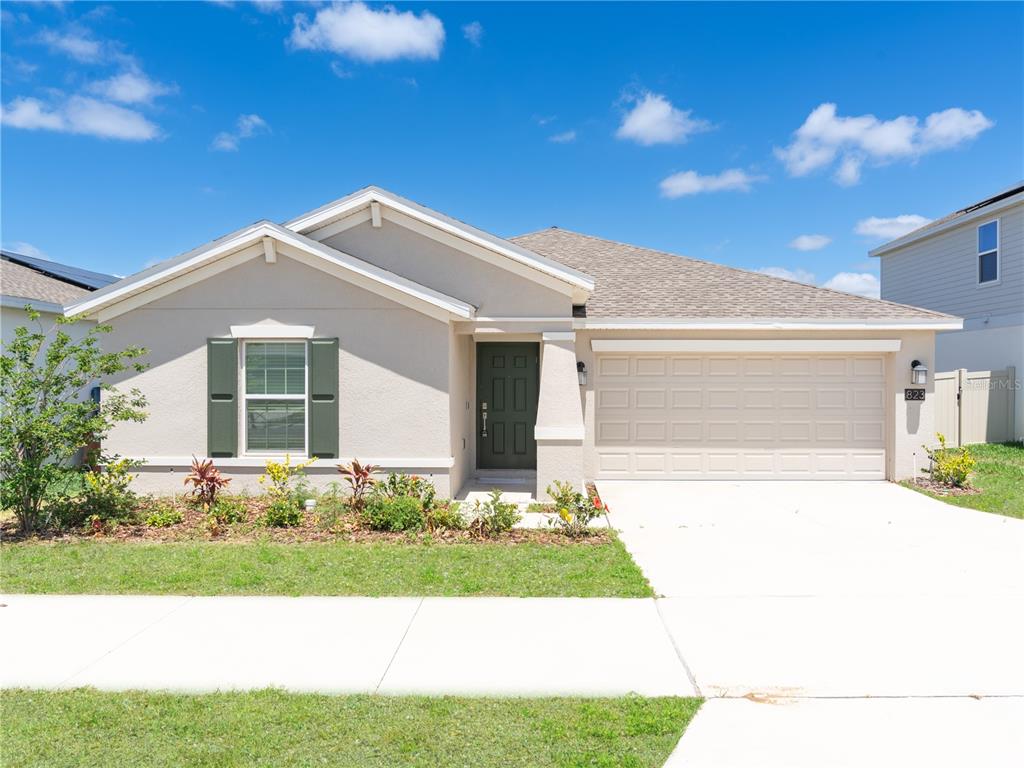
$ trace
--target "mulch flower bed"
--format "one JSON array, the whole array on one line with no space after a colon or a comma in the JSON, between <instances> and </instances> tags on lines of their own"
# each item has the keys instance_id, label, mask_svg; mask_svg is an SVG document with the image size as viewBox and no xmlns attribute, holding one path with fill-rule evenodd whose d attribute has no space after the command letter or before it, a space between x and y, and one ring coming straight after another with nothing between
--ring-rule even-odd
<instances>
[{"instance_id":1,"label":"mulch flower bed","mask_svg":"<svg viewBox=\"0 0 1024 768\"><path fill-rule=\"evenodd\" d=\"M336 541L378 543L421 543L450 544L480 542L514 545L524 543L537 543L551 545L604 544L611 538L607 530L596 529L585 537L571 538L554 529L514 529L485 539L465 530L437 530L433 532L395 532L373 531L364 527L356 516L340 502L326 503L321 500L314 509L304 511L300 525L291 527L267 527L260 522L269 501L260 496L232 496L245 506L245 519L229 525L211 526L207 514L200 506L181 496L169 497L142 497L136 509L135 521L106 525L102 530L93 530L88 526L73 530L36 532L30 536L21 535L13 518L0 521L0 541L34 540L71 541L94 540L156 542L195 541L199 540L234 542L267 541L283 543L326 542ZM182 513L182 521L166 527L151 527L143 522L151 512L173 507Z\"/></svg>"},{"instance_id":2,"label":"mulch flower bed","mask_svg":"<svg viewBox=\"0 0 1024 768\"><path fill-rule=\"evenodd\" d=\"M920 477L911 481L914 485L937 495L944 496L962 496L978 494L981 490L972 486L958 487L952 486L926 478Z\"/></svg>"}]
</instances>

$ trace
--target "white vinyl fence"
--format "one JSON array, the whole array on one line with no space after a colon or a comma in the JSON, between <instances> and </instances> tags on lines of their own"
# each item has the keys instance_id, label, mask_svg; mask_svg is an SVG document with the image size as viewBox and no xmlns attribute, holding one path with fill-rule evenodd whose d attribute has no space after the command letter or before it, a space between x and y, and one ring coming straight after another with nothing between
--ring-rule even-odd
<instances>
[{"instance_id":1,"label":"white vinyl fence","mask_svg":"<svg viewBox=\"0 0 1024 768\"><path fill-rule=\"evenodd\" d=\"M944 435L949 446L956 446L977 443L995 443L1013 440L1015 432L1014 415L1018 384L1014 367L999 371L969 371L965 369L936 373L935 378L935 419L936 431Z\"/></svg>"}]
</instances>

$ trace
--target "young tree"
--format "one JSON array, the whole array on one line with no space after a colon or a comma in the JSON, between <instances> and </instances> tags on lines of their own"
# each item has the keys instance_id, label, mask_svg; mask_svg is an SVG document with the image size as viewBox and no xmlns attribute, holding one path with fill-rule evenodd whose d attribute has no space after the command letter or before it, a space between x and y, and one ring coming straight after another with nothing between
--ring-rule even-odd
<instances>
[{"instance_id":1,"label":"young tree","mask_svg":"<svg viewBox=\"0 0 1024 768\"><path fill-rule=\"evenodd\" d=\"M26 312L39 330L19 326L0 354L0 506L14 510L22 530L28 533L50 525L52 514L45 501L59 495L78 452L93 442L101 441L118 421L144 421L146 400L136 388L125 394L112 389L106 379L127 370L141 371L147 366L136 361L147 352L142 347L130 347L118 352L104 352L99 345L99 335L111 331L110 326L96 325L77 341L61 327L75 322L59 316L53 328L43 330L39 313L26 305ZM86 395L87 387L98 386L105 392L99 406Z\"/></svg>"}]
</instances>

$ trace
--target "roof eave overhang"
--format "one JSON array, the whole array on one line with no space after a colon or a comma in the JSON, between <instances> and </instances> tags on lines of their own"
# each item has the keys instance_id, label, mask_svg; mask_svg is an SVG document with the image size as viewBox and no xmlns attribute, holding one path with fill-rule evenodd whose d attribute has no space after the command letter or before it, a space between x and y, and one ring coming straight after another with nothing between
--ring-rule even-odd
<instances>
[{"instance_id":1,"label":"roof eave overhang","mask_svg":"<svg viewBox=\"0 0 1024 768\"><path fill-rule=\"evenodd\" d=\"M995 216L1009 208L1024 203L1024 192L1012 196L964 215L923 230L916 233L912 232L875 248L868 252L869 257L881 257L914 243L927 239L963 225Z\"/></svg>"},{"instance_id":2,"label":"roof eave overhang","mask_svg":"<svg viewBox=\"0 0 1024 768\"><path fill-rule=\"evenodd\" d=\"M573 329L607 330L722 331L731 330L754 331L793 331L826 332L830 331L959 330L963 327L963 319L950 316L941 318L875 319L855 319L820 320L801 318L742 319L688 318L577 318L573 320Z\"/></svg>"},{"instance_id":3,"label":"roof eave overhang","mask_svg":"<svg viewBox=\"0 0 1024 768\"><path fill-rule=\"evenodd\" d=\"M595 285L594 277L543 257L525 248L444 216L377 187L370 187L286 222L284 226L294 231L304 234L346 217L374 203L426 224L468 243L500 255L566 283L571 289L574 303L582 303L593 292Z\"/></svg>"},{"instance_id":4,"label":"roof eave overhang","mask_svg":"<svg viewBox=\"0 0 1024 768\"><path fill-rule=\"evenodd\" d=\"M345 275L358 278L362 285L372 290L378 288L389 298L394 298L416 309L428 309L427 313L436 316L440 314L455 319L473 319L477 310L472 305L414 282L271 222L260 222L195 251L189 258L139 278L127 278L66 307L64 312L67 317L87 317L96 316L122 302L185 276L198 269L262 243L266 237L292 250L291 255L308 255L314 259L312 266L331 267L343 280Z\"/></svg>"}]
</instances>

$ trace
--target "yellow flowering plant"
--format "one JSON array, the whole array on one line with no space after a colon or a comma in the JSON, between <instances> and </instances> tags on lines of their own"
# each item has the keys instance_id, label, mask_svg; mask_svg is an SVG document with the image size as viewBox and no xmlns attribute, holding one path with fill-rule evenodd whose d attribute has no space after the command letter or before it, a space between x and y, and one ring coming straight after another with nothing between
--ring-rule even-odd
<instances>
[{"instance_id":1,"label":"yellow flowering plant","mask_svg":"<svg viewBox=\"0 0 1024 768\"><path fill-rule=\"evenodd\" d=\"M265 467L265 473L259 476L258 481L268 495L276 500L290 497L293 490L293 483L304 476L304 470L313 463L315 459L309 459L303 462L292 465L290 455L286 454L283 462L267 460Z\"/></svg>"}]
</instances>

